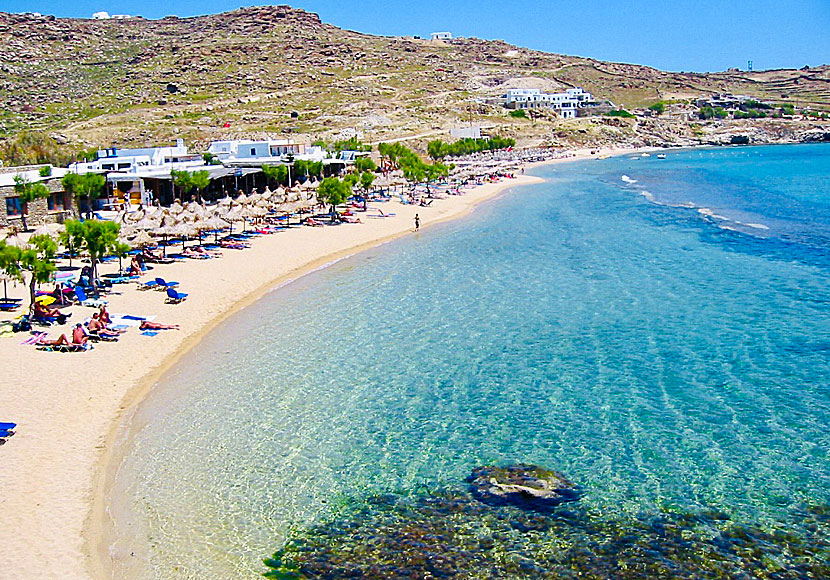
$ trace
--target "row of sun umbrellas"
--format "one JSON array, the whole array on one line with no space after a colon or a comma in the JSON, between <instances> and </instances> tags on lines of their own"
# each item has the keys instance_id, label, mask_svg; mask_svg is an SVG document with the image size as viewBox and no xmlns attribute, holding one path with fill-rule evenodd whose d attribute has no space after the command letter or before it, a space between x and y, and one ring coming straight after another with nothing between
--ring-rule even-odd
<instances>
[{"instance_id":1,"label":"row of sun umbrellas","mask_svg":"<svg viewBox=\"0 0 830 580\"><path fill-rule=\"evenodd\" d=\"M236 198L225 197L216 204L207 206L192 201L185 206L175 203L168 208L141 210L119 216L119 220L122 224L121 238L135 247L147 246L155 243L153 236L157 237L186 239L198 236L201 240L202 232L218 232L231 227L236 222L258 221L271 214L289 215L305 208L317 205L316 196L310 191L312 187L306 186L304 191L287 192L282 187L272 192L267 187L264 193L241 194Z\"/></svg>"},{"instance_id":2,"label":"row of sun umbrellas","mask_svg":"<svg viewBox=\"0 0 830 580\"><path fill-rule=\"evenodd\" d=\"M193 201L183 206L177 202L168 208L152 208L120 214L117 219L120 226L119 241L135 247L155 246L158 238L187 239L197 237L201 240L203 232L219 232L232 227L237 222L259 221L266 216L274 214L290 215L302 209L315 206L318 202L313 190L316 186L307 182L298 189L285 191L281 186L274 191L267 189L262 193L242 194L235 198L226 197L213 205L203 205ZM55 238L65 227L60 224L49 224L38 227L31 235L47 235ZM3 240L8 244L24 248L28 246L28 240L18 234L12 234Z\"/></svg>"}]
</instances>

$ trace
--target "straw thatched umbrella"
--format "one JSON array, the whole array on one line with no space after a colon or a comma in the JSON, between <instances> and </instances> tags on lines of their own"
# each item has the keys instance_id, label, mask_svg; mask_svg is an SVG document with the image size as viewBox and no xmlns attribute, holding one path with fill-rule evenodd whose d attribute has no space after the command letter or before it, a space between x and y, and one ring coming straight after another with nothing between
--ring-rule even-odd
<instances>
[{"instance_id":1,"label":"straw thatched umbrella","mask_svg":"<svg viewBox=\"0 0 830 580\"><path fill-rule=\"evenodd\" d=\"M18 234L15 232L6 237L3 241L9 246L14 246L25 250L28 246L28 242L25 240Z\"/></svg>"},{"instance_id":2,"label":"straw thatched umbrella","mask_svg":"<svg viewBox=\"0 0 830 580\"><path fill-rule=\"evenodd\" d=\"M155 242L148 232L142 230L129 242L133 247L137 247L141 248L154 245Z\"/></svg>"},{"instance_id":3,"label":"straw thatched umbrella","mask_svg":"<svg viewBox=\"0 0 830 580\"><path fill-rule=\"evenodd\" d=\"M133 226L136 230L145 231L154 231L160 227L160 219L155 218L155 216L146 216L134 224Z\"/></svg>"},{"instance_id":4,"label":"straw thatched umbrella","mask_svg":"<svg viewBox=\"0 0 830 580\"><path fill-rule=\"evenodd\" d=\"M226 213L222 218L230 223L231 223L231 231L233 222L239 221L243 221L243 223L246 218L242 215L242 209L240 206L236 206Z\"/></svg>"},{"instance_id":5,"label":"straw thatched umbrella","mask_svg":"<svg viewBox=\"0 0 830 580\"><path fill-rule=\"evenodd\" d=\"M48 225L44 224L35 229L31 236L35 236L44 235L54 239L55 236L52 229Z\"/></svg>"},{"instance_id":6,"label":"straw thatched umbrella","mask_svg":"<svg viewBox=\"0 0 830 580\"><path fill-rule=\"evenodd\" d=\"M177 202L174 202L169 208L169 212L173 215L177 215L183 211L183 206Z\"/></svg>"},{"instance_id":7,"label":"straw thatched umbrella","mask_svg":"<svg viewBox=\"0 0 830 580\"><path fill-rule=\"evenodd\" d=\"M206 229L214 231L215 237L215 242L218 243L218 233L229 226L229 222L224 219L218 215L213 215L205 218Z\"/></svg>"},{"instance_id":8,"label":"straw thatched umbrella","mask_svg":"<svg viewBox=\"0 0 830 580\"><path fill-rule=\"evenodd\" d=\"M162 217L160 224L153 232L153 234L163 236L165 242L162 246L164 256L166 256L166 242L168 236L176 236L177 228L179 221L175 216L168 214Z\"/></svg>"},{"instance_id":9,"label":"straw thatched umbrella","mask_svg":"<svg viewBox=\"0 0 830 580\"><path fill-rule=\"evenodd\" d=\"M172 228L174 235L181 238L182 244L182 249L185 250L185 245L187 238L192 236L198 233L194 223L180 222Z\"/></svg>"}]
</instances>

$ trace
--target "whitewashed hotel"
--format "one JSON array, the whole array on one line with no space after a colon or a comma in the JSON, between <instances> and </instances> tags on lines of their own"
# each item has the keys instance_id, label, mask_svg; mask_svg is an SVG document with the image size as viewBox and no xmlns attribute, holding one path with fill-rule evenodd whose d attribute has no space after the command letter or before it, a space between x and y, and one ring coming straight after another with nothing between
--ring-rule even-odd
<instances>
[{"instance_id":1,"label":"whitewashed hotel","mask_svg":"<svg viewBox=\"0 0 830 580\"><path fill-rule=\"evenodd\" d=\"M592 94L580 88L571 88L562 93L544 93L539 89L509 89L502 97L505 107L512 109L536 109L541 108L554 109L562 118L575 118L577 109L594 100Z\"/></svg>"}]
</instances>

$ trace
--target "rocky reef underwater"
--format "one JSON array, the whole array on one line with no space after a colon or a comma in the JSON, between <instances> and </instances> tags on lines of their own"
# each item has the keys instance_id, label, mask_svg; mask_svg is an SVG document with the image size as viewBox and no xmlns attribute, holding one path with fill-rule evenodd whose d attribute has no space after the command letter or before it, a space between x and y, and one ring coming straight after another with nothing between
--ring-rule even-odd
<instances>
[{"instance_id":1,"label":"rocky reef underwater","mask_svg":"<svg viewBox=\"0 0 830 580\"><path fill-rule=\"evenodd\" d=\"M804 506L774 527L733 521L728 514L715 510L692 513L675 511L629 516L610 515L581 507L578 502L584 491L560 474L534 465L518 464L501 467L477 467L467 479L468 490L379 495L355 503L345 515L296 533L281 550L263 561L269 570L263 576L273 579L424 579L429 578L474 579L554 578L559 579L811 579L830 578L830 505Z\"/></svg>"}]
</instances>

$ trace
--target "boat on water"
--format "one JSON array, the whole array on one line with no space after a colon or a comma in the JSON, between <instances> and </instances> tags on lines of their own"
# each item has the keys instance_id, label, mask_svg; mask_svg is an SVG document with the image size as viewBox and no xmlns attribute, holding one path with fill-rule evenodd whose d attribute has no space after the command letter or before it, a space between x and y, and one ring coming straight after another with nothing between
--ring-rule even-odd
<instances>
[{"instance_id":1,"label":"boat on water","mask_svg":"<svg viewBox=\"0 0 830 580\"><path fill-rule=\"evenodd\" d=\"M666 159L666 155L664 154L658 154L657 157L657 159Z\"/></svg>"},{"instance_id":2,"label":"boat on water","mask_svg":"<svg viewBox=\"0 0 830 580\"><path fill-rule=\"evenodd\" d=\"M643 153L642 152L641 157L650 157L650 154L648 153Z\"/></svg>"}]
</instances>

